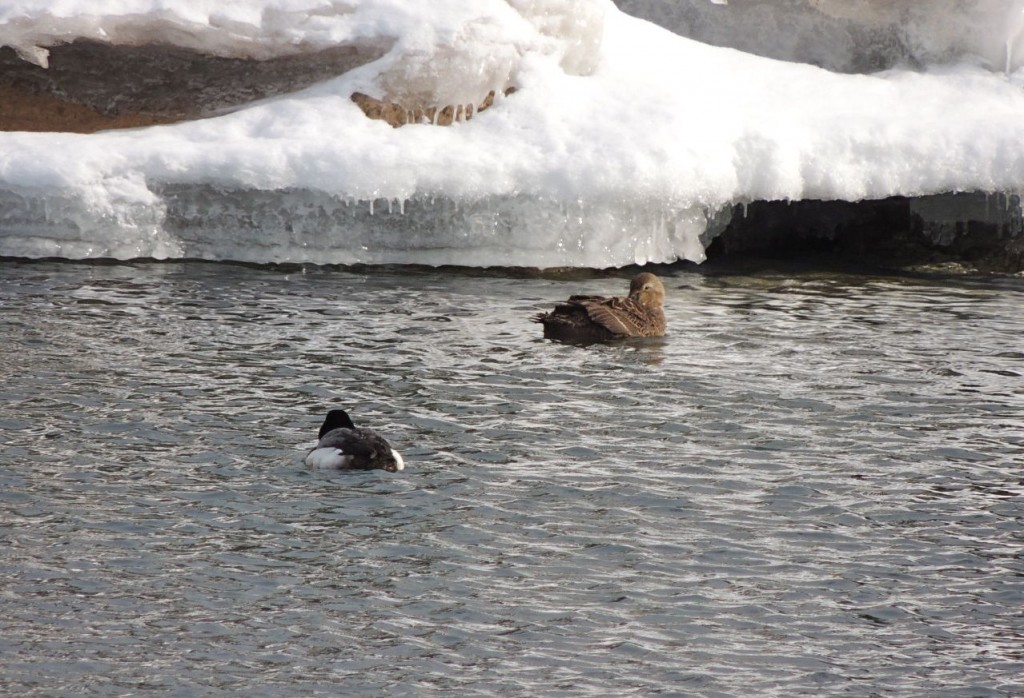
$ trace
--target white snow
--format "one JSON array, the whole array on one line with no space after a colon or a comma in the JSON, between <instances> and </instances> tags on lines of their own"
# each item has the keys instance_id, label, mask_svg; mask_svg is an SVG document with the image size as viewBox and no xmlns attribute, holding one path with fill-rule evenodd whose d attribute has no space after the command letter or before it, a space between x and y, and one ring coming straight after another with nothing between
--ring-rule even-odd
<instances>
[{"instance_id":1,"label":"white snow","mask_svg":"<svg viewBox=\"0 0 1024 698\"><path fill-rule=\"evenodd\" d=\"M600 267L684 258L701 261L704 245L735 204L757 200L860 199L966 191L1017 192L1024 182L1024 78L966 55L955 63L870 74L842 74L699 43L627 15L605 0L434 0L428 3L397 0L220 0L14 0L0 7L0 43L43 65L46 47L81 37L117 43L168 42L220 55L265 58L357 41L389 48L381 59L294 94L253 104L222 116L173 125L93 134L0 133L0 255L84 257L197 257L265 262L295 261ZM418 124L397 128L367 119L349 97L354 90L398 99L475 102L511 83L519 89L470 121L447 127Z\"/></svg>"}]
</instances>

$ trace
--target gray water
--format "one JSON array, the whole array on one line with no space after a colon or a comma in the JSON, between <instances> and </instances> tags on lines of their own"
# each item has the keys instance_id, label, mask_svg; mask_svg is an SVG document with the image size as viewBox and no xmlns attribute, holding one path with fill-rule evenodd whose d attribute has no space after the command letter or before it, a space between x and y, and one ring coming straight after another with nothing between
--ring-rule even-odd
<instances>
[{"instance_id":1,"label":"gray water","mask_svg":"<svg viewBox=\"0 0 1024 698\"><path fill-rule=\"evenodd\" d=\"M621 294L626 279L594 275L534 278L499 272L250 268L210 263L86 265L0 262L0 520L5 544L0 564L0 691L8 695L200 695L1001 696L1024 695L1024 279L883 276L787 271L750 275L665 269L670 333L664 340L583 347L546 342L528 316L573 292ZM407 459L404 472L310 472L301 462L327 408L339 406L386 435Z\"/></svg>"}]
</instances>

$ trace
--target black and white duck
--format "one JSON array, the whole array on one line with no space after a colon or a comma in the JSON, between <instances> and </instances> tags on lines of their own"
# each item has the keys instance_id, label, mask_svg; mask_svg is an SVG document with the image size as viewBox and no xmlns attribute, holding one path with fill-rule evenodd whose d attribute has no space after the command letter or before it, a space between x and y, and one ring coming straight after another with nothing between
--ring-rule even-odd
<instances>
[{"instance_id":1,"label":"black and white duck","mask_svg":"<svg viewBox=\"0 0 1024 698\"><path fill-rule=\"evenodd\" d=\"M308 454L305 459L306 465L314 468L360 470L382 469L389 472L396 472L404 469L404 462L400 454L380 435L369 429L355 427L347 412L341 409L334 409L329 411L319 431L317 444Z\"/></svg>"}]
</instances>

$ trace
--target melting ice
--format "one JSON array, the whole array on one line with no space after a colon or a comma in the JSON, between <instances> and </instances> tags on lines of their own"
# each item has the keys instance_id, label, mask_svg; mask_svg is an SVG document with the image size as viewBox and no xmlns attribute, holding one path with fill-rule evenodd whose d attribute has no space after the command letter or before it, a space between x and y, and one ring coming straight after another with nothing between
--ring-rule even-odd
<instances>
[{"instance_id":1,"label":"melting ice","mask_svg":"<svg viewBox=\"0 0 1024 698\"><path fill-rule=\"evenodd\" d=\"M1019 68L1024 2L977 2L969 26L960 21L956 0L928 4L941 22L916 24L919 54L872 73L849 72L855 65L815 68L794 52L772 58L696 41L625 13L606 0L344 0L62 0L14 0L0 7L0 43L35 65L48 66L50 48L78 39L121 45L172 44L207 54L261 60L356 45L374 59L308 87L178 124L92 134L0 132L0 256L200 258L262 262L383 263L605 267L636 263L703 259L705 245L726 224L734 205L757 200L864 199L970 191L1017 192L1024 181L1024 72ZM494 105L448 127L421 121L398 128L368 118L350 97L357 92L410 109L480 103L493 90ZM800 2L750 2L731 42L742 46L750 27L790 11ZM679 4L714 20L737 3L692 0ZM856 7L881 10L902 4L871 0ZM971 27L954 42L942 32L950 26ZM879 19L844 18L862 28Z\"/></svg>"}]
</instances>

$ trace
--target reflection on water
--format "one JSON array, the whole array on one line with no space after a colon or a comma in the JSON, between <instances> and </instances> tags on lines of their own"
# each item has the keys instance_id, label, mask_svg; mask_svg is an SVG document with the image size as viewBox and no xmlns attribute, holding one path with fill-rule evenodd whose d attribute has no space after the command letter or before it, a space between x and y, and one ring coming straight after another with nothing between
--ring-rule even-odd
<instances>
[{"instance_id":1,"label":"reflection on water","mask_svg":"<svg viewBox=\"0 0 1024 698\"><path fill-rule=\"evenodd\" d=\"M623 278L542 278L445 270L270 269L208 264L82 265L0 262L0 510L8 549L0 565L4 611L0 666L6 690L18 695L241 692L256 695L466 694L471 695L1019 695L1024 692L1022 518L1024 514L1024 322L1021 280L866 277L802 272L739 276L667 270L669 336L662 340L576 347L545 341L529 316L573 292L619 294ZM383 431L408 459L403 473L322 473L305 470L300 460L329 405L348 407L357 422Z\"/></svg>"}]
</instances>

